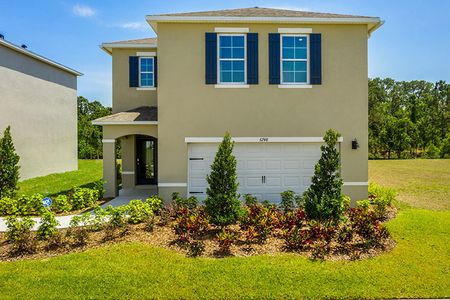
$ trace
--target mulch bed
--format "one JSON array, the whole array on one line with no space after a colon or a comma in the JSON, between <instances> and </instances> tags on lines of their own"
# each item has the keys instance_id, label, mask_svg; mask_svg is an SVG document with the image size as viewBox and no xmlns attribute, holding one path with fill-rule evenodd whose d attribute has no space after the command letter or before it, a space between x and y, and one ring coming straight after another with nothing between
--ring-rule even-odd
<instances>
[{"instance_id":1,"label":"mulch bed","mask_svg":"<svg viewBox=\"0 0 450 300\"><path fill-rule=\"evenodd\" d=\"M76 241L72 238L66 238L64 244L56 249L47 249L47 242L41 241L37 241L37 247L35 252L31 254L11 255L11 246L6 242L4 233L0 233L0 261L12 261L26 259L40 259L53 257L69 253L81 252L91 249L119 243L134 242L138 242L160 247L185 255L188 251L177 243L177 236L171 226L167 224L163 225L158 223L158 218L152 232L147 231L145 224L131 225L127 226L127 233L122 235L116 231L114 239L105 239L108 231L88 232L89 237L86 245L80 246L75 245ZM263 243L246 243L239 226L235 225L228 228L238 236L236 240L231 247L230 253L220 253L218 250L218 243L215 236L217 229L212 228L202 235L201 239L204 243L205 249L201 257L219 258L232 256L241 257L245 257L259 255L275 255L289 252L284 247L284 240L280 237L280 232L276 232ZM358 251L357 259L363 259L373 257L385 252L389 251L395 247L395 241L389 237L382 241L378 247L366 249L362 251ZM332 254L325 257L326 260L350 260L355 258L347 254L343 254L338 250L334 250ZM291 252L297 255L310 257L311 253L307 251L300 252ZM65 236L69 228L59 230L62 236ZM390 218L394 216L395 210L389 213ZM339 249L338 245L331 245L333 249Z\"/></svg>"}]
</instances>

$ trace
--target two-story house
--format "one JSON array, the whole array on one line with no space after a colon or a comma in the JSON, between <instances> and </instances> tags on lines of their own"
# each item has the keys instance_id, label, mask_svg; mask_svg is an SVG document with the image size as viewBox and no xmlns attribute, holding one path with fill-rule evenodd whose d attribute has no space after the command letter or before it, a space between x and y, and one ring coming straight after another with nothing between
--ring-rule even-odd
<instances>
[{"instance_id":1,"label":"two-story house","mask_svg":"<svg viewBox=\"0 0 450 300\"><path fill-rule=\"evenodd\" d=\"M383 24L380 18L261 8L254 8L146 16L147 21L157 34L157 38L106 43L100 47L112 56L113 88L113 114L94 122L104 128L104 175L108 196L115 196L117 191L114 147L116 140L121 139L123 168L122 179L124 188L133 188L139 185L154 185L165 200L175 191L204 200L207 185L206 178L219 143L227 130L234 138L240 194L250 193L262 199L279 201L279 193L288 189L302 194L310 184L314 166L321 154L320 148L324 132L331 127L343 134L339 144L345 193L355 200L367 197L368 173L368 57L367 45L370 34Z\"/></svg>"}]
</instances>

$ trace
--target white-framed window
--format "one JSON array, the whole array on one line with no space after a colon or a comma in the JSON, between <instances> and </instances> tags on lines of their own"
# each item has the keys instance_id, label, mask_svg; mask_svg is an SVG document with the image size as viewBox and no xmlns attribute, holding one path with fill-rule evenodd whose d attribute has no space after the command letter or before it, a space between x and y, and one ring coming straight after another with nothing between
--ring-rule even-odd
<instances>
[{"instance_id":1,"label":"white-framed window","mask_svg":"<svg viewBox=\"0 0 450 300\"><path fill-rule=\"evenodd\" d=\"M139 57L139 86L142 87L149 88L154 87L154 57Z\"/></svg>"},{"instance_id":2,"label":"white-framed window","mask_svg":"<svg viewBox=\"0 0 450 300\"><path fill-rule=\"evenodd\" d=\"M218 80L219 84L246 84L246 34L218 34Z\"/></svg>"},{"instance_id":3,"label":"white-framed window","mask_svg":"<svg viewBox=\"0 0 450 300\"><path fill-rule=\"evenodd\" d=\"M281 52L281 84L291 84L295 85L304 84L309 84L309 35L303 34L281 34Z\"/></svg>"}]
</instances>

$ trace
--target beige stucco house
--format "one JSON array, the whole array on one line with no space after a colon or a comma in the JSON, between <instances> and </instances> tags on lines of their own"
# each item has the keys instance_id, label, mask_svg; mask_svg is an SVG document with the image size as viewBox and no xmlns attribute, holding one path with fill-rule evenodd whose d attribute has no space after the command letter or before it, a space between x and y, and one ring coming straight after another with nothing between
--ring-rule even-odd
<instances>
[{"instance_id":1,"label":"beige stucco house","mask_svg":"<svg viewBox=\"0 0 450 300\"><path fill-rule=\"evenodd\" d=\"M108 196L115 196L117 192L114 146L117 140L121 139L123 166L122 179L124 188L154 186L163 198L168 199L173 191L204 200L207 183L206 178L218 145L227 130L234 138L240 194L252 193L261 199L279 201L281 191L292 190L302 194L309 185L319 156L323 133L331 127L343 134L339 144L345 193L356 199L367 198L368 172L368 71L367 50L368 38L382 23L380 18L260 8L256 8L157 15L146 16L146 20L157 34L157 38L104 43L100 47L112 56L113 114L94 121L104 129L104 175Z\"/></svg>"},{"instance_id":2,"label":"beige stucco house","mask_svg":"<svg viewBox=\"0 0 450 300\"><path fill-rule=\"evenodd\" d=\"M26 49L9 42L0 37L0 132L10 125L15 148L20 157L20 180L54 173L77 170L77 76L83 75L76 71Z\"/></svg>"}]
</instances>

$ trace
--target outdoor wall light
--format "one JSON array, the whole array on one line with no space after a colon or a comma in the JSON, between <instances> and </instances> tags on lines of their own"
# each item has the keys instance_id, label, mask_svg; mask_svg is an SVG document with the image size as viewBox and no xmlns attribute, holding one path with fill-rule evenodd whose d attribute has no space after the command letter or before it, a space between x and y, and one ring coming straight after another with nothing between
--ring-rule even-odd
<instances>
[{"instance_id":1,"label":"outdoor wall light","mask_svg":"<svg viewBox=\"0 0 450 300\"><path fill-rule=\"evenodd\" d=\"M356 138L355 137L352 141L352 149L357 149L359 148L359 144Z\"/></svg>"}]
</instances>

